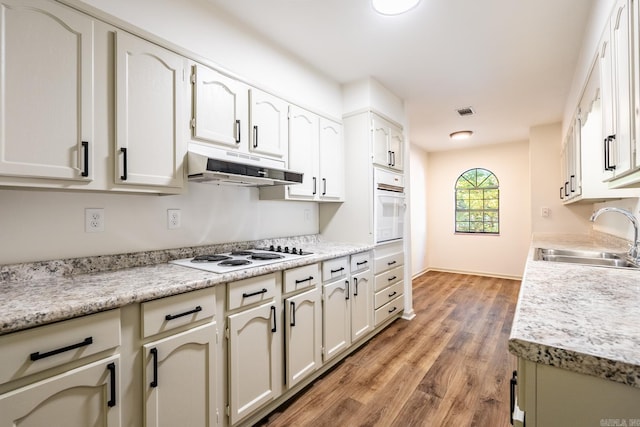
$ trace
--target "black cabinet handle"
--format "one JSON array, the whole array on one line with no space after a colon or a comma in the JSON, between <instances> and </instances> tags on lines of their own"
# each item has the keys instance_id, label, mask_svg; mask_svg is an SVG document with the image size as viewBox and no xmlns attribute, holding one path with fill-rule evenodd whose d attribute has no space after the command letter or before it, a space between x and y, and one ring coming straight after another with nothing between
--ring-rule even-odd
<instances>
[{"instance_id":1,"label":"black cabinet handle","mask_svg":"<svg viewBox=\"0 0 640 427\"><path fill-rule=\"evenodd\" d=\"M314 278L313 276L309 276L309 277L305 279L295 280L295 283L298 284L313 280Z\"/></svg>"},{"instance_id":2,"label":"black cabinet handle","mask_svg":"<svg viewBox=\"0 0 640 427\"><path fill-rule=\"evenodd\" d=\"M174 315L169 314L165 316L165 320L170 321L168 320L172 320L202 311L202 307L197 305L194 309L181 313Z\"/></svg>"},{"instance_id":3,"label":"black cabinet handle","mask_svg":"<svg viewBox=\"0 0 640 427\"><path fill-rule=\"evenodd\" d=\"M275 333L277 330L277 325L276 312L276 308L275 306L271 306L271 312L273 320L273 326L271 330L271 332Z\"/></svg>"},{"instance_id":4,"label":"black cabinet handle","mask_svg":"<svg viewBox=\"0 0 640 427\"><path fill-rule=\"evenodd\" d=\"M392 166L391 155L391 151L388 151L388 166Z\"/></svg>"},{"instance_id":5,"label":"black cabinet handle","mask_svg":"<svg viewBox=\"0 0 640 427\"><path fill-rule=\"evenodd\" d=\"M569 195L568 186L569 182L567 180L564 184L564 191L565 197L568 197Z\"/></svg>"},{"instance_id":6,"label":"black cabinet handle","mask_svg":"<svg viewBox=\"0 0 640 427\"><path fill-rule=\"evenodd\" d=\"M397 276L393 276L387 279L389 281L395 280L397 277Z\"/></svg>"},{"instance_id":7,"label":"black cabinet handle","mask_svg":"<svg viewBox=\"0 0 640 427\"><path fill-rule=\"evenodd\" d=\"M87 346L93 343L93 339L91 336L86 338L81 342L77 343L64 347L49 351L44 353L36 352L30 354L30 360L35 361L66 352L72 350Z\"/></svg>"},{"instance_id":8,"label":"black cabinet handle","mask_svg":"<svg viewBox=\"0 0 640 427\"><path fill-rule=\"evenodd\" d=\"M560 190L560 199L563 200L564 200L563 188L561 185Z\"/></svg>"},{"instance_id":9,"label":"black cabinet handle","mask_svg":"<svg viewBox=\"0 0 640 427\"><path fill-rule=\"evenodd\" d=\"M616 165L611 163L611 142L616 140L616 134L610 135L604 139L604 169L607 171L612 171L616 169Z\"/></svg>"},{"instance_id":10,"label":"black cabinet handle","mask_svg":"<svg viewBox=\"0 0 640 427\"><path fill-rule=\"evenodd\" d=\"M391 166L395 166L396 165L395 158L395 152L393 151L391 151L391 157L392 161L391 162Z\"/></svg>"},{"instance_id":11,"label":"black cabinet handle","mask_svg":"<svg viewBox=\"0 0 640 427\"><path fill-rule=\"evenodd\" d=\"M349 281L345 281L345 299L348 300L350 299L350 292L349 288L350 283Z\"/></svg>"},{"instance_id":12,"label":"black cabinet handle","mask_svg":"<svg viewBox=\"0 0 640 427\"><path fill-rule=\"evenodd\" d=\"M323 184L323 190L322 195L326 195L327 189L327 183L326 178L322 178Z\"/></svg>"},{"instance_id":13,"label":"black cabinet handle","mask_svg":"<svg viewBox=\"0 0 640 427\"><path fill-rule=\"evenodd\" d=\"M110 398L107 403L108 407L112 407L116 406L116 364L112 362L107 365L107 369L109 370L110 378Z\"/></svg>"},{"instance_id":14,"label":"black cabinet handle","mask_svg":"<svg viewBox=\"0 0 640 427\"><path fill-rule=\"evenodd\" d=\"M387 296L390 298L396 295L398 293L395 291L390 294Z\"/></svg>"},{"instance_id":15,"label":"black cabinet handle","mask_svg":"<svg viewBox=\"0 0 640 427\"><path fill-rule=\"evenodd\" d=\"M514 425L513 414L515 407L515 390L517 383L517 371L514 370L512 374L512 378L510 380L510 421L511 425Z\"/></svg>"},{"instance_id":16,"label":"black cabinet handle","mask_svg":"<svg viewBox=\"0 0 640 427\"><path fill-rule=\"evenodd\" d=\"M258 147L258 125L254 125L253 127L254 133L253 143L253 147L256 148Z\"/></svg>"},{"instance_id":17,"label":"black cabinet handle","mask_svg":"<svg viewBox=\"0 0 640 427\"><path fill-rule=\"evenodd\" d=\"M342 267L334 270L330 270L331 274L343 271L344 269L344 267Z\"/></svg>"},{"instance_id":18,"label":"black cabinet handle","mask_svg":"<svg viewBox=\"0 0 640 427\"><path fill-rule=\"evenodd\" d=\"M259 291L254 292L250 293L243 293L242 296L244 298L250 297L266 293L268 292L266 288L264 288Z\"/></svg>"},{"instance_id":19,"label":"black cabinet handle","mask_svg":"<svg viewBox=\"0 0 640 427\"><path fill-rule=\"evenodd\" d=\"M151 382L150 383L150 387L154 388L158 386L158 353L157 348L153 348L149 351L152 357L153 365L153 378Z\"/></svg>"},{"instance_id":20,"label":"black cabinet handle","mask_svg":"<svg viewBox=\"0 0 640 427\"><path fill-rule=\"evenodd\" d=\"M354 278L354 296L358 296L358 278Z\"/></svg>"},{"instance_id":21,"label":"black cabinet handle","mask_svg":"<svg viewBox=\"0 0 640 427\"><path fill-rule=\"evenodd\" d=\"M571 193L575 192L574 182L575 180L575 175L571 175L570 178L570 191Z\"/></svg>"},{"instance_id":22,"label":"black cabinet handle","mask_svg":"<svg viewBox=\"0 0 640 427\"><path fill-rule=\"evenodd\" d=\"M356 266L360 266L368 263L368 260L367 260L360 262L356 262Z\"/></svg>"},{"instance_id":23,"label":"black cabinet handle","mask_svg":"<svg viewBox=\"0 0 640 427\"><path fill-rule=\"evenodd\" d=\"M392 309L388 310L388 313L392 313L397 310L397 308L395 305Z\"/></svg>"},{"instance_id":24,"label":"black cabinet handle","mask_svg":"<svg viewBox=\"0 0 640 427\"><path fill-rule=\"evenodd\" d=\"M236 138L235 140L238 145L241 141L241 122L240 120L236 120Z\"/></svg>"},{"instance_id":25,"label":"black cabinet handle","mask_svg":"<svg viewBox=\"0 0 640 427\"><path fill-rule=\"evenodd\" d=\"M393 265L397 263L397 261L392 261L387 263L389 266Z\"/></svg>"},{"instance_id":26,"label":"black cabinet handle","mask_svg":"<svg viewBox=\"0 0 640 427\"><path fill-rule=\"evenodd\" d=\"M292 301L290 304L290 318L291 318L290 322L290 326L294 327L296 326L295 315L295 302Z\"/></svg>"},{"instance_id":27,"label":"black cabinet handle","mask_svg":"<svg viewBox=\"0 0 640 427\"><path fill-rule=\"evenodd\" d=\"M128 161L127 156L127 148L121 146L120 150L123 154L123 173L120 178L122 179L120 180L126 181L128 177L127 166Z\"/></svg>"},{"instance_id":28,"label":"black cabinet handle","mask_svg":"<svg viewBox=\"0 0 640 427\"><path fill-rule=\"evenodd\" d=\"M83 149L83 161L84 165L83 170L81 173L82 178L83 177L88 177L89 175L89 145L88 141L83 141L81 142Z\"/></svg>"},{"instance_id":29,"label":"black cabinet handle","mask_svg":"<svg viewBox=\"0 0 640 427\"><path fill-rule=\"evenodd\" d=\"M317 192L317 178L315 177L311 178L313 179L313 190L312 194L315 195Z\"/></svg>"}]
</instances>

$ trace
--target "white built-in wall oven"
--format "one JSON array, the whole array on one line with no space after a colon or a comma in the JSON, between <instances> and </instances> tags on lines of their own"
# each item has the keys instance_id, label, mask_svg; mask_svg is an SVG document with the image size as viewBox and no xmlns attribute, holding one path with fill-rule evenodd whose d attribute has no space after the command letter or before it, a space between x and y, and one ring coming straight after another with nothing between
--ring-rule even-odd
<instances>
[{"instance_id":1,"label":"white built-in wall oven","mask_svg":"<svg viewBox=\"0 0 640 427\"><path fill-rule=\"evenodd\" d=\"M406 206L404 188L404 179L403 175L380 168L374 168L374 190L375 194L374 217L375 241L379 243L395 240L403 238L404 228L404 221Z\"/></svg>"}]
</instances>

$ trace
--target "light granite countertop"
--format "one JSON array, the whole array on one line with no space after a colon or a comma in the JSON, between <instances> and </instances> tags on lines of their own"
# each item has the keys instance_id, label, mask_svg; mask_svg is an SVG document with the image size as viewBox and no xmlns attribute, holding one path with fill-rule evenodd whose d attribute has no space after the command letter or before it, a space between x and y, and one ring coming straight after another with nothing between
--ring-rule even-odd
<instances>
[{"instance_id":1,"label":"light granite countertop","mask_svg":"<svg viewBox=\"0 0 640 427\"><path fill-rule=\"evenodd\" d=\"M601 236L583 235L534 234L521 287L509 341L509 350L515 355L531 361L594 376L640 388L640 270L591 266L534 260L534 248L576 249L621 252L626 252L626 248L614 239L602 240Z\"/></svg>"},{"instance_id":2,"label":"light granite countertop","mask_svg":"<svg viewBox=\"0 0 640 427\"><path fill-rule=\"evenodd\" d=\"M293 242L300 247L300 240L282 239L209 246L109 256L60 260L14 265L0 266L0 335L49 323L194 290L268 273L292 268L373 249L373 245L326 242L320 241L316 238L304 238L304 249L314 253L301 258L254 268L221 274L211 273L167 263L168 260L188 257L207 252L222 252L273 243L277 244Z\"/></svg>"}]
</instances>

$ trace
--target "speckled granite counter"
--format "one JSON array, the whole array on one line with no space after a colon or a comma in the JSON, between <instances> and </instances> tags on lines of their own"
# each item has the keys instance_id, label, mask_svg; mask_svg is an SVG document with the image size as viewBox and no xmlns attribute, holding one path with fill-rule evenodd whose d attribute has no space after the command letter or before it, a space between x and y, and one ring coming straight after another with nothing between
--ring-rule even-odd
<instances>
[{"instance_id":1,"label":"speckled granite counter","mask_svg":"<svg viewBox=\"0 0 640 427\"><path fill-rule=\"evenodd\" d=\"M510 353L534 362L595 376L640 388L640 271L533 260L534 248L583 249L625 252L626 248L615 240L604 241L597 236L535 234L533 239L522 283L509 341Z\"/></svg>"},{"instance_id":2,"label":"speckled granite counter","mask_svg":"<svg viewBox=\"0 0 640 427\"><path fill-rule=\"evenodd\" d=\"M372 249L374 245L322 242L312 236L304 236L303 240L297 239L277 239L254 242L248 242L121 255L63 260L5 266L0 267L0 335L44 324L176 294L313 263ZM189 257L209 252L221 252L273 244L302 246L313 255L279 263L222 274L212 273L165 263L169 260Z\"/></svg>"}]
</instances>

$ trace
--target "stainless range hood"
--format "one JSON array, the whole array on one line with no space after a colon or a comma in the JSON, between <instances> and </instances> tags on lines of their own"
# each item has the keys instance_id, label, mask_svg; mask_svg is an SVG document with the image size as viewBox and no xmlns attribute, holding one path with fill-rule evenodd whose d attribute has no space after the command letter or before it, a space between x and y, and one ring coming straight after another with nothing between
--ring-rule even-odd
<instances>
[{"instance_id":1,"label":"stainless range hood","mask_svg":"<svg viewBox=\"0 0 640 427\"><path fill-rule=\"evenodd\" d=\"M297 184L302 183L303 173L291 171L274 166L278 162L256 156L232 151L221 150L214 147L206 147L190 144L188 155L188 177L190 181L223 185L233 185L254 187Z\"/></svg>"}]
</instances>

